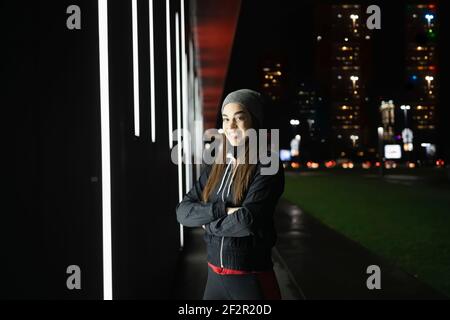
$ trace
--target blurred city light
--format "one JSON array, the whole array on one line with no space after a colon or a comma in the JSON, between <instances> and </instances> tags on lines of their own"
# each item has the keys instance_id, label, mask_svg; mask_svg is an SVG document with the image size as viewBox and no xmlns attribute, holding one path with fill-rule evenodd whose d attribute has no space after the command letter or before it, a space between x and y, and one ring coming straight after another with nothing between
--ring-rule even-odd
<instances>
[{"instance_id":1,"label":"blurred city light","mask_svg":"<svg viewBox=\"0 0 450 320\"><path fill-rule=\"evenodd\" d=\"M431 88L431 81L435 80L434 79L434 77L432 76L426 76L425 79L427 82L428 86L428 90L432 89Z\"/></svg>"},{"instance_id":2,"label":"blurred city light","mask_svg":"<svg viewBox=\"0 0 450 320\"><path fill-rule=\"evenodd\" d=\"M353 162L346 162L342 163L342 168L346 169L350 169L354 168L354 166Z\"/></svg>"},{"instance_id":3,"label":"blurred city light","mask_svg":"<svg viewBox=\"0 0 450 320\"><path fill-rule=\"evenodd\" d=\"M355 28L355 24L356 20L360 17L358 15L352 14L350 16L351 21L352 19L353 28Z\"/></svg>"},{"instance_id":4,"label":"blurred city light","mask_svg":"<svg viewBox=\"0 0 450 320\"><path fill-rule=\"evenodd\" d=\"M428 23L428 27L430 27L431 21L432 20L434 19L434 15L430 14L426 14L425 17Z\"/></svg>"},{"instance_id":5,"label":"blurred city light","mask_svg":"<svg viewBox=\"0 0 450 320\"><path fill-rule=\"evenodd\" d=\"M391 160L387 160L386 162L385 160L385 168L388 169L393 169L397 167L397 163L396 162Z\"/></svg>"},{"instance_id":6,"label":"blurred city light","mask_svg":"<svg viewBox=\"0 0 450 320\"><path fill-rule=\"evenodd\" d=\"M291 165L292 168L295 169L300 168L300 163L296 162L292 162Z\"/></svg>"},{"instance_id":7,"label":"blurred city light","mask_svg":"<svg viewBox=\"0 0 450 320\"><path fill-rule=\"evenodd\" d=\"M355 135L351 135L350 138L352 140L353 146L354 147L356 146L356 142L359 138L359 136Z\"/></svg>"},{"instance_id":8,"label":"blurred city light","mask_svg":"<svg viewBox=\"0 0 450 320\"><path fill-rule=\"evenodd\" d=\"M439 167L444 167L445 163L444 160L440 159L439 158L436 162L436 166Z\"/></svg>"},{"instance_id":9,"label":"blurred city light","mask_svg":"<svg viewBox=\"0 0 450 320\"><path fill-rule=\"evenodd\" d=\"M286 149L280 149L280 160L283 161L290 161L291 159L291 151Z\"/></svg>"},{"instance_id":10,"label":"blurred city light","mask_svg":"<svg viewBox=\"0 0 450 320\"><path fill-rule=\"evenodd\" d=\"M307 163L307 167L311 169L315 169L319 168L319 164L316 162L308 161Z\"/></svg>"},{"instance_id":11,"label":"blurred city light","mask_svg":"<svg viewBox=\"0 0 450 320\"><path fill-rule=\"evenodd\" d=\"M369 161L364 161L362 164L362 168L365 169L370 169L371 167L371 162Z\"/></svg>"},{"instance_id":12,"label":"blurred city light","mask_svg":"<svg viewBox=\"0 0 450 320\"><path fill-rule=\"evenodd\" d=\"M411 168L411 169L416 167L416 163L414 162L407 162L407 168Z\"/></svg>"},{"instance_id":13,"label":"blurred city light","mask_svg":"<svg viewBox=\"0 0 450 320\"><path fill-rule=\"evenodd\" d=\"M332 168L336 166L336 162L334 160L330 160L325 162L325 167L328 168Z\"/></svg>"}]
</instances>

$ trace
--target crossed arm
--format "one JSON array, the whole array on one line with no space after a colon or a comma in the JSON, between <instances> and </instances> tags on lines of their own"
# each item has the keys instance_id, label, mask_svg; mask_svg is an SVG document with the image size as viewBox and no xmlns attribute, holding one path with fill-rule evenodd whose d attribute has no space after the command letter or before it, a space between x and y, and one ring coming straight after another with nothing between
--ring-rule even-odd
<instances>
[{"instance_id":1,"label":"crossed arm","mask_svg":"<svg viewBox=\"0 0 450 320\"><path fill-rule=\"evenodd\" d=\"M260 225L264 224L273 214L276 204L284 189L284 173L281 171L274 175L263 175L257 174L250 185L245 198L240 207L226 207L224 202L219 200L212 202L204 203L201 199L201 193L208 177L203 173L200 178L188 194L184 198L177 207L177 217L179 222L184 225L191 227L202 226L206 232L217 236L234 237L244 237L254 234L254 230Z\"/></svg>"},{"instance_id":2,"label":"crossed arm","mask_svg":"<svg viewBox=\"0 0 450 320\"><path fill-rule=\"evenodd\" d=\"M233 214L233 213L242 208L243 207L226 207L227 216L228 215ZM206 229L205 225L202 225L202 228L206 230Z\"/></svg>"}]
</instances>

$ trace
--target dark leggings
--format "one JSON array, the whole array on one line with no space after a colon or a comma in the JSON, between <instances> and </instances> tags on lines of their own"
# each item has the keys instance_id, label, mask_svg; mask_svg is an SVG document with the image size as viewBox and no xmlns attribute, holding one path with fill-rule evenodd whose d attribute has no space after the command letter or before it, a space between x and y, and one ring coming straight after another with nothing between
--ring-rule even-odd
<instances>
[{"instance_id":1,"label":"dark leggings","mask_svg":"<svg viewBox=\"0 0 450 320\"><path fill-rule=\"evenodd\" d=\"M208 267L208 278L204 293L203 300L277 300L281 299L278 284L274 272L257 273L233 275L228 274L226 275L217 274Z\"/></svg>"}]
</instances>

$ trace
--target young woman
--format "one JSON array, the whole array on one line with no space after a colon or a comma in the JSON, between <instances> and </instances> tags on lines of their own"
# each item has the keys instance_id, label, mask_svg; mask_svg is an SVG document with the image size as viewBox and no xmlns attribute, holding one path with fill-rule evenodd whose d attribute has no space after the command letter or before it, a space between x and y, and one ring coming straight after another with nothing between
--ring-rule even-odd
<instances>
[{"instance_id":1,"label":"young woman","mask_svg":"<svg viewBox=\"0 0 450 320\"><path fill-rule=\"evenodd\" d=\"M199 179L177 207L177 218L180 223L189 227L203 227L205 231L204 239L207 245L208 277L203 299L207 300L250 299L280 299L280 292L273 268L271 250L277 240L273 220L273 214L278 200L284 189L284 174L282 165L278 166L278 172L273 175L261 175L262 164L258 161L249 161L248 130L260 128L263 118L263 105L261 95L257 92L245 88L231 93L226 97L222 105L222 114L224 135L222 151L218 153L215 163L205 168Z\"/></svg>"}]
</instances>

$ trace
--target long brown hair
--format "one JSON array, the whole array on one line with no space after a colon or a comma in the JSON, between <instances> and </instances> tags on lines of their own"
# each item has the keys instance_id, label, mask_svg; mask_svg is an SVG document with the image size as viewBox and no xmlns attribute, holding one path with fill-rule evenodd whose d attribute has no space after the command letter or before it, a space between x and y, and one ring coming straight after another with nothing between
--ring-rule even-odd
<instances>
[{"instance_id":1,"label":"long brown hair","mask_svg":"<svg viewBox=\"0 0 450 320\"><path fill-rule=\"evenodd\" d=\"M246 140L245 149L245 160L243 164L238 162L233 181L232 191L233 197L233 205L237 206L242 204L254 170L256 165L249 162L249 144ZM223 133L222 136L222 150L216 157L222 157L222 161L215 161L206 184L203 190L202 196L204 203L208 202L210 195L223 176L226 166L226 157L227 139Z\"/></svg>"}]
</instances>

